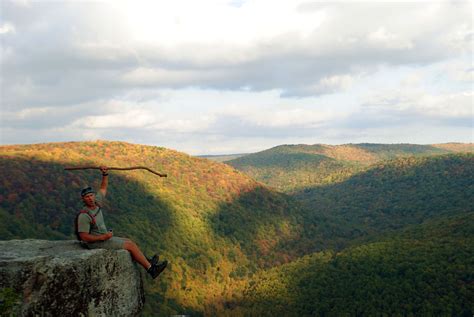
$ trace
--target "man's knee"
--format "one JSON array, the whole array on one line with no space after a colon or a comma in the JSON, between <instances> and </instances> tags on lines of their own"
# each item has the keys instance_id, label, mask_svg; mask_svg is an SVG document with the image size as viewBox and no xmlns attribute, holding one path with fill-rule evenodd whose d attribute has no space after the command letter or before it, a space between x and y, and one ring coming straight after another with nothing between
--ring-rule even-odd
<instances>
[{"instance_id":1,"label":"man's knee","mask_svg":"<svg viewBox=\"0 0 474 317\"><path fill-rule=\"evenodd\" d=\"M135 243L131 240L129 240L127 239L124 243L124 249L128 250L135 249L137 247Z\"/></svg>"}]
</instances>

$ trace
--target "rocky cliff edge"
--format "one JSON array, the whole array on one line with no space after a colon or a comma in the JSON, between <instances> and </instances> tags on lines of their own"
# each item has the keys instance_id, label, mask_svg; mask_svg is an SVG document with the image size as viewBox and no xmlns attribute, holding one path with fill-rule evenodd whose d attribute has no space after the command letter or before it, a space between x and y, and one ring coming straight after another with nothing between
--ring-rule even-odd
<instances>
[{"instance_id":1,"label":"rocky cliff edge","mask_svg":"<svg viewBox=\"0 0 474 317\"><path fill-rule=\"evenodd\" d=\"M89 250L82 248L77 241L14 240L0 241L0 290L2 295L0 299L3 311L13 315L29 316L135 316L139 314L143 306L144 300L143 285L138 267L132 260L128 252L124 250L114 251L101 249Z\"/></svg>"}]
</instances>

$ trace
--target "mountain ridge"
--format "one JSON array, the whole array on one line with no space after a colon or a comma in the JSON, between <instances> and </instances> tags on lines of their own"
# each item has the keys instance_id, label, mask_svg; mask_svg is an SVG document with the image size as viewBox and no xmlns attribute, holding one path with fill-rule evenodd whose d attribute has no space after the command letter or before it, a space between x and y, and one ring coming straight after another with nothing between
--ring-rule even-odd
<instances>
[{"instance_id":1,"label":"mountain ridge","mask_svg":"<svg viewBox=\"0 0 474 317\"><path fill-rule=\"evenodd\" d=\"M344 180L356 173L362 172L374 164L381 161L409 156L429 156L463 152L474 153L474 144L452 143L427 145L405 144L391 144L362 143L358 144L328 145L321 144L307 145L303 144L291 145L282 145L224 162L249 175L255 179L271 187L286 192L290 192L315 185L322 185Z\"/></svg>"}]
</instances>

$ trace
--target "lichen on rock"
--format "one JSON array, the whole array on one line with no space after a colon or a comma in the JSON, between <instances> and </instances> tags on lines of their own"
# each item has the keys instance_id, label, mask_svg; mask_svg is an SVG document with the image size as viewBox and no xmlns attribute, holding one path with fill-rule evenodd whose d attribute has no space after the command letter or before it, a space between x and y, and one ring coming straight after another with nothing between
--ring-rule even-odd
<instances>
[{"instance_id":1,"label":"lichen on rock","mask_svg":"<svg viewBox=\"0 0 474 317\"><path fill-rule=\"evenodd\" d=\"M12 309L15 315L30 316L134 316L139 314L144 304L144 295L143 284L139 270L127 251L123 250L114 251L102 249L89 250L82 248L77 241L57 241L35 240L21 240L0 241L0 289L17 294L18 300Z\"/></svg>"}]
</instances>

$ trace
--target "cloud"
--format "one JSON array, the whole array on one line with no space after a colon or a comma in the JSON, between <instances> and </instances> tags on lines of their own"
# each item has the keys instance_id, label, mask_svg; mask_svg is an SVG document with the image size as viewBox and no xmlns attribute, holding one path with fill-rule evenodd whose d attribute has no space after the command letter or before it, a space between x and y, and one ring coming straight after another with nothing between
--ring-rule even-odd
<instances>
[{"instance_id":1,"label":"cloud","mask_svg":"<svg viewBox=\"0 0 474 317\"><path fill-rule=\"evenodd\" d=\"M14 33L15 32L15 28L12 24L7 22L8 23L2 23L4 24L0 25L0 36L4 34L10 33Z\"/></svg>"},{"instance_id":2,"label":"cloud","mask_svg":"<svg viewBox=\"0 0 474 317\"><path fill-rule=\"evenodd\" d=\"M288 107L277 109L273 109L270 107L257 108L236 106L225 111L217 111L216 116L222 120L225 118L236 122L240 122L244 125L250 125L261 128L274 129L282 128L295 129L301 128L305 129L317 126L338 116L332 112L315 109L309 109L293 107Z\"/></svg>"},{"instance_id":3,"label":"cloud","mask_svg":"<svg viewBox=\"0 0 474 317\"><path fill-rule=\"evenodd\" d=\"M143 87L154 87L158 86L165 87L175 87L185 85L189 85L189 86L202 84L209 81L216 80L222 77L222 75L215 71L197 70L189 70L154 68L147 68L139 67L123 74L120 79L125 85Z\"/></svg>"},{"instance_id":4,"label":"cloud","mask_svg":"<svg viewBox=\"0 0 474 317\"><path fill-rule=\"evenodd\" d=\"M439 75L445 77L447 76L450 80L455 81L461 82L470 83L474 82L474 67L471 58L465 60L457 60L451 61L442 65L439 71Z\"/></svg>"},{"instance_id":5,"label":"cloud","mask_svg":"<svg viewBox=\"0 0 474 317\"><path fill-rule=\"evenodd\" d=\"M376 47L381 47L389 49L401 50L412 49L414 45L411 41L407 39L402 36L389 32L383 27L382 27L377 30L369 34L368 34L367 38L368 42L372 44Z\"/></svg>"},{"instance_id":6,"label":"cloud","mask_svg":"<svg viewBox=\"0 0 474 317\"><path fill-rule=\"evenodd\" d=\"M52 3L32 2L25 6L7 1L3 15L15 25L16 35L5 40L3 49L9 51L8 57L2 59L2 75L10 79L2 82L5 98L4 103L8 108L63 105L114 97L128 89L163 87L243 90L260 91L278 89L285 97L304 97L344 91L353 77L365 76L377 70L378 65L424 64L439 61L469 49L472 39L472 25L469 2L403 3L316 3L312 6L304 2L270 2L265 1L245 2L239 7L231 6L225 1L213 1L183 6L179 3L159 2L123 2L85 2Z\"/></svg>"},{"instance_id":7,"label":"cloud","mask_svg":"<svg viewBox=\"0 0 474 317\"><path fill-rule=\"evenodd\" d=\"M359 121L363 124L367 126L371 119L381 125L396 125L400 126L412 122L421 122L454 126L461 126L472 127L474 93L470 91L456 93L438 94L431 94L421 90L389 90L371 96L366 102L359 115Z\"/></svg>"},{"instance_id":8,"label":"cloud","mask_svg":"<svg viewBox=\"0 0 474 317\"><path fill-rule=\"evenodd\" d=\"M387 127L396 127L395 134L402 128L422 122L428 126L465 127L471 124L472 104L472 1L425 2L303 1L240 1L214 0L191 3L187 1L108 1L86 2L28 1L2 1L0 63L2 143L97 138L126 140L194 149L193 141L209 149L232 148L220 144L228 141L233 147L244 144L254 149L256 145L311 141L317 137L334 143L358 135L369 138L369 133Z\"/></svg>"},{"instance_id":9,"label":"cloud","mask_svg":"<svg viewBox=\"0 0 474 317\"><path fill-rule=\"evenodd\" d=\"M75 121L73 124L88 129L93 129L116 128L120 129L123 128L145 128L149 125L155 122L155 118L147 111L139 109L134 109L132 110L113 114L85 117Z\"/></svg>"},{"instance_id":10,"label":"cloud","mask_svg":"<svg viewBox=\"0 0 474 317\"><path fill-rule=\"evenodd\" d=\"M284 93L283 96L290 97L300 97L327 94L345 91L353 85L355 76L347 75L335 75L327 77L322 78L317 83L307 86L303 86L299 88L293 90L289 92Z\"/></svg>"}]
</instances>

